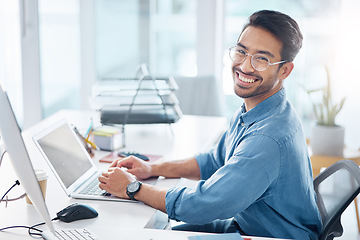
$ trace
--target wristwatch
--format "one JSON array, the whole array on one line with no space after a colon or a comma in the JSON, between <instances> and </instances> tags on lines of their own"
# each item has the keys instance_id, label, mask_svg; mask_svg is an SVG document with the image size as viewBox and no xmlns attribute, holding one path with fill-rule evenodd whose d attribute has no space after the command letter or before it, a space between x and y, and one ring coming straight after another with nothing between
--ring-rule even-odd
<instances>
[{"instance_id":1,"label":"wristwatch","mask_svg":"<svg viewBox=\"0 0 360 240\"><path fill-rule=\"evenodd\" d=\"M134 197L135 194L139 191L142 184L143 183L139 181L135 181L128 184L128 185L126 189L126 192L130 199L133 200L137 200Z\"/></svg>"}]
</instances>

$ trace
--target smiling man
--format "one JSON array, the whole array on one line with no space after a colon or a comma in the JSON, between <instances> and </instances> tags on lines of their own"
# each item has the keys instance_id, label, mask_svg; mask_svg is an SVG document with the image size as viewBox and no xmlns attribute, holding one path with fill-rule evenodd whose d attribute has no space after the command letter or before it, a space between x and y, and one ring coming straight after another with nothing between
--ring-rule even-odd
<instances>
[{"instance_id":1,"label":"smiling man","mask_svg":"<svg viewBox=\"0 0 360 240\"><path fill-rule=\"evenodd\" d=\"M219 233L236 232L247 235L295 239L317 239L321 228L321 218L316 205L316 197L313 187L312 173L305 138L299 117L287 99L283 83L292 71L294 67L293 61L302 46L302 35L296 22L288 16L279 12L265 10L254 13L245 26L235 46L229 49L232 62L232 68L235 94L244 99L244 103L235 114L228 128L217 145L211 151L183 160L150 164L133 157L116 161L110 167L99 179L101 188L119 197L135 199L143 202L168 214L169 218L185 222L185 224L172 228L176 230L202 231ZM199 180L195 188L179 187L163 189L138 182L134 176L142 180L153 176L182 177ZM125 172L121 167L128 168Z\"/></svg>"}]
</instances>

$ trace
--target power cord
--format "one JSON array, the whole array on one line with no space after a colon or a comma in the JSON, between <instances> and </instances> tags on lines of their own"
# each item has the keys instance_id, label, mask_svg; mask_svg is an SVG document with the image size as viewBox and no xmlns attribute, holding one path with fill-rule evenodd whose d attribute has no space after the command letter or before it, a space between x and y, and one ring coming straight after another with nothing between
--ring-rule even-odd
<instances>
[{"instance_id":1,"label":"power cord","mask_svg":"<svg viewBox=\"0 0 360 240\"><path fill-rule=\"evenodd\" d=\"M9 199L6 197L5 201L4 199L5 197L12 189L13 188L17 185L20 185L20 183L17 179L15 183L7 192L6 192L2 198L1 197L0 204L3 201L7 202L6 203L6 207L8 202L18 200L24 198L27 194L25 193L20 196L16 198ZM0 166L1 168L1 164L4 156L6 152L4 145L5 144L0 144ZM1 137L0 139L1 141Z\"/></svg>"},{"instance_id":2,"label":"power cord","mask_svg":"<svg viewBox=\"0 0 360 240\"><path fill-rule=\"evenodd\" d=\"M41 236L41 232L43 232L43 231L39 229L34 227L24 226L11 226L3 228L2 229L1 227L0 232L5 230L17 228L27 228L28 230L29 235L33 237L36 236ZM31 230L37 231L40 233L32 232L31 232Z\"/></svg>"},{"instance_id":3,"label":"power cord","mask_svg":"<svg viewBox=\"0 0 360 240\"><path fill-rule=\"evenodd\" d=\"M24 198L27 194L25 193L20 196L16 198L8 199L7 195L15 186L20 185L20 183L17 179L15 182L15 184L14 184L7 190L3 196L0 201L0 203L4 201L5 203L6 201L6 205L5 205L7 208L7 204L9 201L13 201L18 200ZM5 201L4 199L5 197Z\"/></svg>"},{"instance_id":4,"label":"power cord","mask_svg":"<svg viewBox=\"0 0 360 240\"><path fill-rule=\"evenodd\" d=\"M16 183L12 185L5 193L1 199L0 202L3 201L3 200L8 193L17 185L20 185L20 183L17 179L15 182Z\"/></svg>"},{"instance_id":5,"label":"power cord","mask_svg":"<svg viewBox=\"0 0 360 240\"><path fill-rule=\"evenodd\" d=\"M0 142L0 167L4 156L6 152L4 145L5 144L1 144ZM1 141L1 137L0 139Z\"/></svg>"},{"instance_id":6,"label":"power cord","mask_svg":"<svg viewBox=\"0 0 360 240\"><path fill-rule=\"evenodd\" d=\"M1 228L0 227L0 232L3 231L10 229L19 228L24 228L28 229L28 233L30 236L35 238L35 237L39 236L41 238L43 230L42 230L36 227L46 224L44 223L46 222L42 222L37 224L36 224L32 226L20 226L22 225L16 226L12 226ZM50 220L53 221L54 221L59 219L60 218L56 217L52 219Z\"/></svg>"}]
</instances>

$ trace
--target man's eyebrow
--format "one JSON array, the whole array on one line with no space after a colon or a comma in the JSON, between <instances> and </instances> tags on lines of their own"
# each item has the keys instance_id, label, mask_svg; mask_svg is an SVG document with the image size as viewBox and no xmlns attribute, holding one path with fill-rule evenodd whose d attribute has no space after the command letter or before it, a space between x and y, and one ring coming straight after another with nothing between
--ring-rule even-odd
<instances>
[{"instance_id":1,"label":"man's eyebrow","mask_svg":"<svg viewBox=\"0 0 360 240\"><path fill-rule=\"evenodd\" d=\"M256 53L264 54L269 56L273 58L275 57L271 52L263 50L258 50ZM247 47L242 44L239 42L238 41L237 46L244 48L246 51L247 49Z\"/></svg>"},{"instance_id":2,"label":"man's eyebrow","mask_svg":"<svg viewBox=\"0 0 360 240\"><path fill-rule=\"evenodd\" d=\"M238 41L237 46L242 47L242 48L247 49L247 47L246 47L242 44L239 42Z\"/></svg>"},{"instance_id":3,"label":"man's eyebrow","mask_svg":"<svg viewBox=\"0 0 360 240\"><path fill-rule=\"evenodd\" d=\"M262 51L260 50L256 53L259 53L267 55L273 58L274 58L274 56L271 52L267 51Z\"/></svg>"}]
</instances>

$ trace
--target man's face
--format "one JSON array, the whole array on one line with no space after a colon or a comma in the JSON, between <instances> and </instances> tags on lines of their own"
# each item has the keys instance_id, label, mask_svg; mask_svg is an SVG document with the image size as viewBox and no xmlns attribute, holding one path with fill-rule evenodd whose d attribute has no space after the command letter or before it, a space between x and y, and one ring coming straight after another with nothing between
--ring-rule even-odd
<instances>
[{"instance_id":1,"label":"man's face","mask_svg":"<svg viewBox=\"0 0 360 240\"><path fill-rule=\"evenodd\" d=\"M234 84L234 92L240 97L244 98L247 109L249 110L265 99L274 94L282 88L282 82L283 78L282 73L279 69L279 65L270 65L265 71L258 71L251 66L251 57L249 54L243 63L232 63L232 68ZM278 62L282 60L281 58L282 42L280 41L269 32L260 28L252 27L248 27L243 32L239 38L237 45L238 48L252 55L259 53L266 56L270 61L272 63Z\"/></svg>"}]
</instances>

